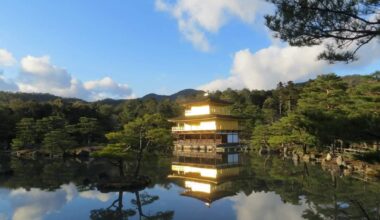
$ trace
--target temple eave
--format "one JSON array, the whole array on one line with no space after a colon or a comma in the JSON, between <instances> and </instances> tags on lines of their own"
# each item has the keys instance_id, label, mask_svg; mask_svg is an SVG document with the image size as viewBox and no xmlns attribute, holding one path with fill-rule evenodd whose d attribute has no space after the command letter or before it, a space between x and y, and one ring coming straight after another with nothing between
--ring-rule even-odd
<instances>
[{"instance_id":1,"label":"temple eave","mask_svg":"<svg viewBox=\"0 0 380 220\"><path fill-rule=\"evenodd\" d=\"M210 114L206 114L204 115L185 116L183 116L169 119L169 121L174 122L189 122L193 121L212 120L216 120L220 119L229 120L238 120L242 119L244 118L235 116L229 115L224 115Z\"/></svg>"},{"instance_id":2,"label":"temple eave","mask_svg":"<svg viewBox=\"0 0 380 220\"><path fill-rule=\"evenodd\" d=\"M172 130L172 133L175 134L224 134L234 132L239 132L242 130L240 129L229 130L223 129L225 130Z\"/></svg>"}]
</instances>

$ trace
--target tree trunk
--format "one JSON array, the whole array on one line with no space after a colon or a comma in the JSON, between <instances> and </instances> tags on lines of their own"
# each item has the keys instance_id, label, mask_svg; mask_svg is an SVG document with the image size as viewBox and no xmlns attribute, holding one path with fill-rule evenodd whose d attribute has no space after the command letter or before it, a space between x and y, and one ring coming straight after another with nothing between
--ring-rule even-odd
<instances>
[{"instance_id":1,"label":"tree trunk","mask_svg":"<svg viewBox=\"0 0 380 220\"><path fill-rule=\"evenodd\" d=\"M304 162L304 176L308 176L307 177L310 175L309 172L307 164Z\"/></svg>"},{"instance_id":2,"label":"tree trunk","mask_svg":"<svg viewBox=\"0 0 380 220\"><path fill-rule=\"evenodd\" d=\"M143 214L141 202L139 192L137 192L139 191L135 192L136 202L136 204L140 218L141 220L141 217L144 217L144 214Z\"/></svg>"},{"instance_id":3,"label":"tree trunk","mask_svg":"<svg viewBox=\"0 0 380 220\"><path fill-rule=\"evenodd\" d=\"M119 191L118 196L118 205L117 209L119 213L120 212L121 214L123 207L123 191Z\"/></svg>"},{"instance_id":4,"label":"tree trunk","mask_svg":"<svg viewBox=\"0 0 380 220\"><path fill-rule=\"evenodd\" d=\"M143 149L144 151L142 144L142 135L140 130L140 136L139 151L137 157L137 162L135 171L134 176L135 177L137 177L139 175L141 163L142 158L143 154Z\"/></svg>"},{"instance_id":5,"label":"tree trunk","mask_svg":"<svg viewBox=\"0 0 380 220\"><path fill-rule=\"evenodd\" d=\"M134 177L137 177L139 175L141 164L143 154L143 150L142 147L139 151L137 159L136 169L135 170Z\"/></svg>"},{"instance_id":6,"label":"tree trunk","mask_svg":"<svg viewBox=\"0 0 380 220\"><path fill-rule=\"evenodd\" d=\"M123 159L120 159L119 162L119 168L118 166L119 170L120 177L124 177L124 163Z\"/></svg>"},{"instance_id":7,"label":"tree trunk","mask_svg":"<svg viewBox=\"0 0 380 220\"><path fill-rule=\"evenodd\" d=\"M306 154L307 152L307 145L305 144L303 144L303 154Z\"/></svg>"},{"instance_id":8,"label":"tree trunk","mask_svg":"<svg viewBox=\"0 0 380 220\"><path fill-rule=\"evenodd\" d=\"M87 138L87 146L90 146L91 142L91 135L89 134Z\"/></svg>"}]
</instances>

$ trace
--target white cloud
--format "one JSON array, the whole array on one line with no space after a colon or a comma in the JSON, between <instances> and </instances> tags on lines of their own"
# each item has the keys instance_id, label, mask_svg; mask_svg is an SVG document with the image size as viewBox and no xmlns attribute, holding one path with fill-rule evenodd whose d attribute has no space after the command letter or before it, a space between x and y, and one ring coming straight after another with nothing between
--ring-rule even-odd
<instances>
[{"instance_id":1,"label":"white cloud","mask_svg":"<svg viewBox=\"0 0 380 220\"><path fill-rule=\"evenodd\" d=\"M64 69L51 64L49 56L34 57L29 55L21 59L20 66L21 70L17 84L20 92L48 93L60 96L67 97L77 97L85 99L89 99L89 92L84 89L82 82L74 78Z\"/></svg>"},{"instance_id":2,"label":"white cloud","mask_svg":"<svg viewBox=\"0 0 380 220\"><path fill-rule=\"evenodd\" d=\"M253 89L271 89L275 88L278 82L296 81L294 82L304 81L313 78L317 75L332 72L338 69L344 69L349 72L354 68L363 67L377 61L380 56L380 45L375 40L361 49L358 55L360 59L356 62L348 64L343 64L339 63L332 65L324 61L317 60L318 55L325 49L323 45L311 47L293 47L286 45L275 44L253 53L248 49L241 50L235 53L231 70L231 74L227 78L217 79L203 85L199 86L199 89L206 90L221 90L229 88L238 89L244 88Z\"/></svg>"},{"instance_id":3,"label":"white cloud","mask_svg":"<svg viewBox=\"0 0 380 220\"><path fill-rule=\"evenodd\" d=\"M279 81L287 82L291 80L295 81L304 80L324 71L327 66L326 62L316 60L316 58L323 48L319 47L295 47L285 46L283 47L275 45L253 53L248 49L241 50L235 53L231 74L227 79L218 79L207 84L200 86L199 89L209 90L213 90L231 88L267 89L271 89L275 87Z\"/></svg>"},{"instance_id":4,"label":"white cloud","mask_svg":"<svg viewBox=\"0 0 380 220\"><path fill-rule=\"evenodd\" d=\"M108 97L119 98L130 98L133 96L131 88L126 84L121 84L117 83L114 81L109 77L105 77L99 80L89 81L88 81L84 83L84 88L89 91L91 91L92 98L95 99L103 99Z\"/></svg>"},{"instance_id":5,"label":"white cloud","mask_svg":"<svg viewBox=\"0 0 380 220\"><path fill-rule=\"evenodd\" d=\"M53 65L50 60L50 57L46 56L37 57L29 55L21 59L20 65L21 69L19 77L16 81L18 89L18 91L24 92L43 93L49 93L64 97L75 97L87 100L97 100L107 98L131 98L133 95L132 90L125 84L120 84L113 81L110 77L106 77L100 80L90 81L84 83L74 77L63 68ZM16 90L12 87L5 83L5 79L0 77L0 89L5 90L1 87Z\"/></svg>"},{"instance_id":6,"label":"white cloud","mask_svg":"<svg viewBox=\"0 0 380 220\"><path fill-rule=\"evenodd\" d=\"M252 0L209 0L205 1L203 0L178 0L173 4L168 3L166 0L156 0L155 5L157 10L166 12L172 15L177 21L180 32L182 33L186 40L190 41L196 48L202 51L209 51L211 47L206 35L208 33L217 33L221 27L227 23L232 18L237 18L246 23L250 23L254 21L256 14L260 11L262 14L266 7L265 1L259 0L252 1Z\"/></svg>"},{"instance_id":7,"label":"white cloud","mask_svg":"<svg viewBox=\"0 0 380 220\"><path fill-rule=\"evenodd\" d=\"M0 47L0 66L10 66L16 63L16 61L12 54L13 53L11 53L5 49L1 49Z\"/></svg>"},{"instance_id":8,"label":"white cloud","mask_svg":"<svg viewBox=\"0 0 380 220\"><path fill-rule=\"evenodd\" d=\"M46 89L48 93L49 90L60 89L64 90L70 87L72 83L72 77L65 69L52 65L48 56L35 57L30 55L21 59L21 76L22 80L35 87L39 89Z\"/></svg>"}]
</instances>

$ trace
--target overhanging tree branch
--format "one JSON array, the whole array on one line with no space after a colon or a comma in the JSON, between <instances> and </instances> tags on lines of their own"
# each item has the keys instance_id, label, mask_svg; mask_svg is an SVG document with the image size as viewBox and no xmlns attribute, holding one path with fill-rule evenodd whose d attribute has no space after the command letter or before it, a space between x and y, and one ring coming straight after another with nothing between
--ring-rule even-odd
<instances>
[{"instance_id":1,"label":"overhanging tree branch","mask_svg":"<svg viewBox=\"0 0 380 220\"><path fill-rule=\"evenodd\" d=\"M320 54L317 58L327 60L331 63L339 61L351 62L355 60L357 51L374 39L380 36L380 17L378 12L380 11L380 0L267 0L278 6L274 15L269 15L265 16L267 26L273 31L275 36L290 43L293 46L309 46L325 44L326 40L332 40L327 46L325 51ZM353 42L357 46L351 46Z\"/></svg>"}]
</instances>

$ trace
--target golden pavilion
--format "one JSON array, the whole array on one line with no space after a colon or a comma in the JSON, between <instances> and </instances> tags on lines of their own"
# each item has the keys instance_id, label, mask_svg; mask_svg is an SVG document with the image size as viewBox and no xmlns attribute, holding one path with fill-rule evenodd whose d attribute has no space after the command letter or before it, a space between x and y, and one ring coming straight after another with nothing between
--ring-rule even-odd
<instances>
[{"instance_id":1,"label":"golden pavilion","mask_svg":"<svg viewBox=\"0 0 380 220\"><path fill-rule=\"evenodd\" d=\"M170 119L170 121L175 123L177 125L171 129L175 139L174 145L176 151L183 151L196 150L204 152L213 152L217 151L221 152L225 152L232 149L236 150L240 145L239 133L240 129L239 122L240 118L232 115L231 112L231 103L224 101L211 98L207 96L201 100L183 103L185 110L184 116Z\"/></svg>"}]
</instances>

